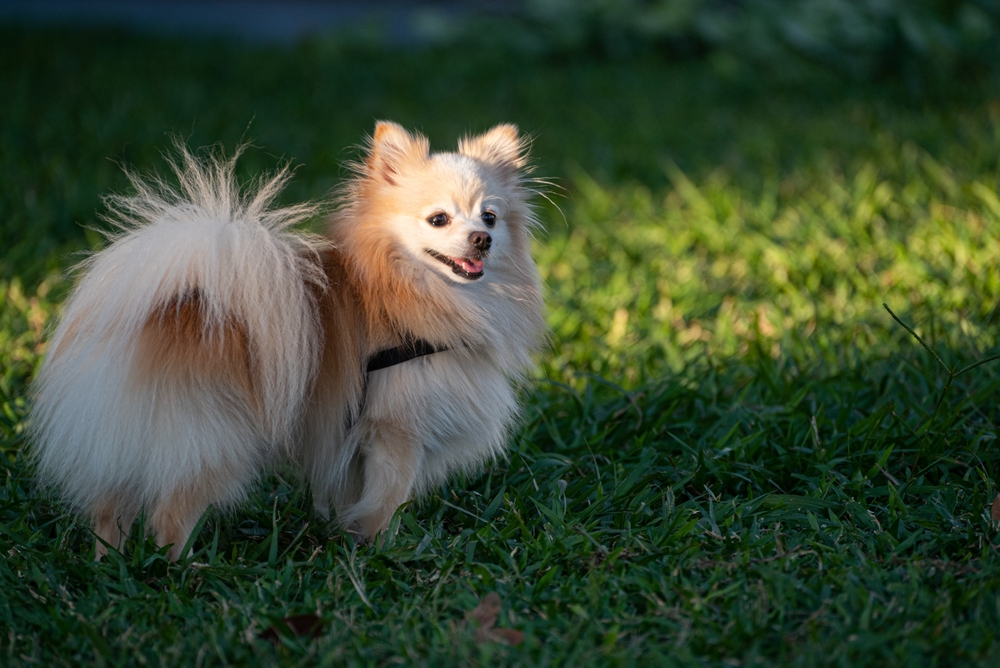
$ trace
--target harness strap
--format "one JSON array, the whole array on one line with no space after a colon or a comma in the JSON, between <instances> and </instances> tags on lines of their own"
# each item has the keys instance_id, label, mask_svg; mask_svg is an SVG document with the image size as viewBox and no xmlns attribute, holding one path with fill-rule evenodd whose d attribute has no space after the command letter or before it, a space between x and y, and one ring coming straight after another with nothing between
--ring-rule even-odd
<instances>
[{"instance_id":1,"label":"harness strap","mask_svg":"<svg viewBox=\"0 0 1000 668\"><path fill-rule=\"evenodd\" d=\"M377 352L367 361L366 372L368 373L403 363L413 359L431 354L448 350L447 346L439 348L424 340L408 338L403 344L394 348L386 349Z\"/></svg>"},{"instance_id":2,"label":"harness strap","mask_svg":"<svg viewBox=\"0 0 1000 668\"><path fill-rule=\"evenodd\" d=\"M414 339L407 337L403 344L399 346L379 351L370 357L365 367L366 371L362 381L362 391L356 417L348 414L345 425L345 431L350 431L353 427L357 418L363 414L367 402L368 386L368 375L372 372L400 364L419 357L449 350L449 347L437 347L422 339Z\"/></svg>"}]
</instances>

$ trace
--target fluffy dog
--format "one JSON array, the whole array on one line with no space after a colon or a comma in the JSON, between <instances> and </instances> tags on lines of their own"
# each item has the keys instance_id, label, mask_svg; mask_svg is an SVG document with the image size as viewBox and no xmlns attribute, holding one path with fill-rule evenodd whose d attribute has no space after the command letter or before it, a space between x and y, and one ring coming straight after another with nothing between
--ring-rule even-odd
<instances>
[{"instance_id":1,"label":"fluffy dog","mask_svg":"<svg viewBox=\"0 0 1000 668\"><path fill-rule=\"evenodd\" d=\"M314 213L310 206L275 209L271 203L289 177L287 168L244 193L234 184L233 160L197 159L183 149L175 169L181 188L132 178L136 194L107 200L117 229L106 248L85 261L34 387L33 427L39 475L95 524L97 558L120 544L143 509L157 541L176 560L201 514L210 506L233 507L276 454L288 452L310 482L317 509L366 541L385 529L398 506L458 470L469 470L501 454L518 411L516 387L544 338L543 301L529 243L535 223L525 176L526 147L515 126L503 125L459 143L457 152L431 153L426 139L392 123L380 122L324 238L311 237L291 227Z\"/></svg>"}]
</instances>

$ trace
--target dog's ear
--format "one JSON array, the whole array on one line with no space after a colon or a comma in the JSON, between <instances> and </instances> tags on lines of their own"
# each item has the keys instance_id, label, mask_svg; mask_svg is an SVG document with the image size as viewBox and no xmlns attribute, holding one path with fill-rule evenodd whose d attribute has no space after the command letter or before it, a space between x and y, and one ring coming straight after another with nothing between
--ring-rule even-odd
<instances>
[{"instance_id":1,"label":"dog's ear","mask_svg":"<svg viewBox=\"0 0 1000 668\"><path fill-rule=\"evenodd\" d=\"M512 174L516 174L527 165L527 155L528 141L520 135L516 126L512 124L500 124L480 136L462 138L459 143L459 153L498 167L503 171Z\"/></svg>"},{"instance_id":2,"label":"dog's ear","mask_svg":"<svg viewBox=\"0 0 1000 668\"><path fill-rule=\"evenodd\" d=\"M392 185L397 185L397 177L406 162L426 159L429 155L429 141L421 135L412 135L399 125L388 121L378 121L371 139L368 157L366 161L370 177Z\"/></svg>"}]
</instances>

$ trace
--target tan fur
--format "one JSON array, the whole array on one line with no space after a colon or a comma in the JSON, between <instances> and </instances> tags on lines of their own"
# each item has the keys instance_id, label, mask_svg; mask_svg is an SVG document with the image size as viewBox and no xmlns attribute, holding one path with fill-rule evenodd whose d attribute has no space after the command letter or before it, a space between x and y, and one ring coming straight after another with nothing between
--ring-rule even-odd
<instances>
[{"instance_id":1,"label":"tan fur","mask_svg":"<svg viewBox=\"0 0 1000 668\"><path fill-rule=\"evenodd\" d=\"M362 360L364 354L365 324L362 312L357 308L358 300L356 288L347 275L343 255L338 249L330 249L321 254L323 269L328 281L328 288L317 296L318 309L322 326L322 352L315 381L307 402L302 437L319 439L321 434L335 442L341 442L347 437L347 425L357 417L364 383ZM357 475L334 476L342 481L326 496L320 489L331 486L316 480L317 472L329 472L337 467L330 458L337 453L329 450L306 450L299 454L303 468L314 473L314 490L317 506L332 507L338 512L355 502L360 494L360 484L343 484L345 480L357 481Z\"/></svg>"},{"instance_id":2,"label":"tan fur","mask_svg":"<svg viewBox=\"0 0 1000 668\"><path fill-rule=\"evenodd\" d=\"M150 524L157 543L161 546L171 546L167 553L168 559L175 560L183 556L181 552L198 520L212 502L213 481L203 478L191 480L190 484L176 489L157 505L150 518Z\"/></svg>"},{"instance_id":3,"label":"tan fur","mask_svg":"<svg viewBox=\"0 0 1000 668\"><path fill-rule=\"evenodd\" d=\"M108 546L120 551L124 540L128 537L132 525L139 513L138 508L132 507L126 500L129 495L119 493L107 496L91 510L91 514L94 519L94 532L97 538L95 546L95 560L99 560L107 554Z\"/></svg>"},{"instance_id":4,"label":"tan fur","mask_svg":"<svg viewBox=\"0 0 1000 668\"><path fill-rule=\"evenodd\" d=\"M201 312L202 298L196 290L167 302L148 318L140 334L132 368L132 381L140 386L164 383L186 384L203 377L211 378L213 383L225 386L255 414L259 409L259 400L254 387L251 352L245 327L231 318L220 327L207 326Z\"/></svg>"}]
</instances>

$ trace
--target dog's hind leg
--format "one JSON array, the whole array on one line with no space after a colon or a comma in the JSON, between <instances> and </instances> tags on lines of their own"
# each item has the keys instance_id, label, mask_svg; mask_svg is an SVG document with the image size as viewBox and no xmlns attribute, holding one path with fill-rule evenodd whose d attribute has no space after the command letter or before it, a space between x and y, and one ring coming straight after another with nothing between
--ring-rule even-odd
<instances>
[{"instance_id":1,"label":"dog's hind leg","mask_svg":"<svg viewBox=\"0 0 1000 668\"><path fill-rule=\"evenodd\" d=\"M213 500L208 492L211 488L196 481L192 484L175 490L158 504L152 514L150 522L158 546L170 546L166 556L172 561L188 556L181 553L201 515L205 512Z\"/></svg>"},{"instance_id":2,"label":"dog's hind leg","mask_svg":"<svg viewBox=\"0 0 1000 668\"><path fill-rule=\"evenodd\" d=\"M187 556L181 552L202 514L211 506L221 510L232 506L240 501L256 477L262 464L260 448L255 445L256 434L230 415L230 420L212 429L205 421L195 419L187 426L191 432L180 430L170 432L171 440L203 443L187 450L199 459L197 463L172 466L159 481L159 495L146 507L149 514L148 526L158 546L172 546L166 554L171 561ZM175 474L187 468L182 476ZM226 428L230 433L222 433Z\"/></svg>"},{"instance_id":3,"label":"dog's hind leg","mask_svg":"<svg viewBox=\"0 0 1000 668\"><path fill-rule=\"evenodd\" d=\"M133 381L138 391L149 395L148 459L144 466L145 498L150 528L159 546L172 545L168 553L170 560L177 560L199 518L209 506L228 507L241 500L265 460L269 445L259 418L259 403L253 375L252 351L244 326L231 319L213 327L206 325L201 296L195 293L167 304L149 319L140 339L133 365Z\"/></svg>"},{"instance_id":4,"label":"dog's hind leg","mask_svg":"<svg viewBox=\"0 0 1000 668\"><path fill-rule=\"evenodd\" d=\"M91 514L94 520L95 548L95 560L99 560L106 556L109 547L120 550L124 541L128 537L132 525L138 515L138 509L127 503L120 497L110 495L103 498L92 510Z\"/></svg>"}]
</instances>

